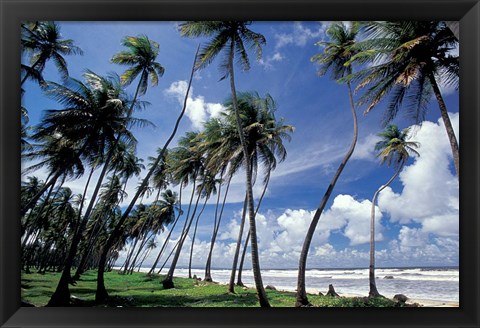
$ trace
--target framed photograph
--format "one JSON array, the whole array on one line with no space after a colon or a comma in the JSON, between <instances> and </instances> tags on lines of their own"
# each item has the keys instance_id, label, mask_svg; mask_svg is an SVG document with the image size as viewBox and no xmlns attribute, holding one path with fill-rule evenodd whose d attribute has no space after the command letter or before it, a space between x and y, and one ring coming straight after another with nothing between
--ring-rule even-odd
<instances>
[{"instance_id":1,"label":"framed photograph","mask_svg":"<svg viewBox=\"0 0 480 328\"><path fill-rule=\"evenodd\" d=\"M479 327L479 200L480 53L480 4L475 0L396 1L203 1L92 1L25 1L1 0L0 214L0 327L264 327L373 327Z\"/></svg>"}]
</instances>

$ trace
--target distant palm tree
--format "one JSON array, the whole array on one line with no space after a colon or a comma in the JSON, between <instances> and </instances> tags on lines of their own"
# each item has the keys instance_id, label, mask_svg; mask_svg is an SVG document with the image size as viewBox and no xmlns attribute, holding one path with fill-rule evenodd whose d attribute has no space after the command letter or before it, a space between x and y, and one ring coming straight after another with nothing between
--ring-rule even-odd
<instances>
[{"instance_id":1,"label":"distant palm tree","mask_svg":"<svg viewBox=\"0 0 480 328\"><path fill-rule=\"evenodd\" d=\"M178 243L176 250L166 277L162 282L164 289L174 288L173 277L177 262L178 262L182 248L190 229L191 225L194 220L198 204L203 192L203 184L200 190L197 186L198 179L203 175L205 169L203 153L200 152L197 146L201 141L199 138L200 134L197 132L188 132L178 142L179 146L170 153L175 164L172 164L172 175L174 181L178 181L182 184L187 185L190 181L192 184L192 191L186 216L184 225ZM195 203L193 200L196 191L197 197ZM194 202L192 214L190 214L193 202Z\"/></svg>"},{"instance_id":2,"label":"distant palm tree","mask_svg":"<svg viewBox=\"0 0 480 328\"><path fill-rule=\"evenodd\" d=\"M208 200L212 194L216 194L217 190L216 186L219 180L215 179L215 175L205 170L202 174L201 181L197 187L197 190L205 200L201 210L197 216L193 233L190 251L189 264L188 268L189 270L189 278L192 278L192 274L191 270L192 266L192 261L194 246L198 224L200 218L204 210Z\"/></svg>"},{"instance_id":3,"label":"distant palm tree","mask_svg":"<svg viewBox=\"0 0 480 328\"><path fill-rule=\"evenodd\" d=\"M236 123L244 156L244 163L246 178L246 192L249 216L252 244L252 263L255 283L257 291L257 296L262 307L270 307L264 288L261 276L257 240L257 236L254 215L254 209L252 185L252 169L248 160L248 151L243 132L238 106L234 75L234 64L235 54L239 55L239 62L244 70L248 70L250 65L245 44L256 51L257 58L261 58L261 46L266 43L264 36L249 29L250 21L189 21L179 25L181 35L189 37L199 37L201 36L212 37L208 44L203 48L197 64L197 68L202 68L210 64L217 55L223 51L225 55L221 67L223 71L223 75L221 79L230 78L230 83L233 107L236 118Z\"/></svg>"},{"instance_id":4,"label":"distant palm tree","mask_svg":"<svg viewBox=\"0 0 480 328\"><path fill-rule=\"evenodd\" d=\"M351 28L342 23L335 23L330 26L327 31L330 41L316 43L325 47L323 53L312 57L312 61L322 64L319 74L324 75L330 71L333 79L338 80L348 75L352 74L352 67L349 62L356 53L355 41L360 27L358 22L352 22ZM317 225L321 215L332 193L336 183L353 152L356 145L358 134L358 129L357 118L353 98L353 94L349 80L347 83L350 105L353 121L353 137L349 148L333 177L314 215L304 240L302 250L300 255L296 297L296 306L309 306L310 304L307 297L305 283L306 263L311 242Z\"/></svg>"},{"instance_id":5,"label":"distant palm tree","mask_svg":"<svg viewBox=\"0 0 480 328\"><path fill-rule=\"evenodd\" d=\"M30 55L30 66L22 65L22 70L25 76L22 78L21 85L29 78L34 79L44 85L42 73L48 60L52 60L56 66L63 79L68 77L67 63L63 57L65 55L80 54L82 56L83 52L79 47L75 45L73 40L69 39L62 39L59 25L51 21L28 23L22 23L22 40L21 38L22 51Z\"/></svg>"},{"instance_id":6,"label":"distant palm tree","mask_svg":"<svg viewBox=\"0 0 480 328\"><path fill-rule=\"evenodd\" d=\"M370 288L369 293L369 297L376 297L381 296L376 288L375 275L375 206L378 194L388 186L400 173L408 159L411 153L419 156L419 154L414 148L419 148L419 143L412 141L407 141L409 132L408 128L400 131L396 125L388 125L384 131L378 134L382 139L375 146L375 150L379 152L376 156L381 158L381 162L382 164L386 162L389 167L392 163L397 168L396 172L385 185L382 185L375 193L372 200L371 214L370 249L369 283Z\"/></svg>"},{"instance_id":7,"label":"distant palm tree","mask_svg":"<svg viewBox=\"0 0 480 328\"><path fill-rule=\"evenodd\" d=\"M396 21L394 22L371 22L366 25L366 32L367 38L360 46L366 50L359 53L355 59L365 62L374 60L380 63L355 73L350 79L360 80L357 89L367 89L360 99L360 104L367 103L365 114L371 111L380 101L388 96L388 102L384 121L386 125L395 118L402 105L408 113L412 115L417 124L424 120L426 109L432 95L436 98L449 140L457 176L459 176L459 147L439 85L440 84L458 87L459 67L459 57L450 52L458 46L458 39L443 21Z\"/></svg>"}]
</instances>

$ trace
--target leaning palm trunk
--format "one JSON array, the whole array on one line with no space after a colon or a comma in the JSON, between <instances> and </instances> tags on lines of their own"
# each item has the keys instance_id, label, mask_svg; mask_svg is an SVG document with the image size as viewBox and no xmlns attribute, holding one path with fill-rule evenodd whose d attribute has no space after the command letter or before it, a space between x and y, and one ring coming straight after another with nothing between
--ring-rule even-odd
<instances>
[{"instance_id":1,"label":"leaning palm trunk","mask_svg":"<svg viewBox=\"0 0 480 328\"><path fill-rule=\"evenodd\" d=\"M244 286L244 285L242 281L242 275L243 267L247 249L250 239L250 232L248 232L246 238L239 266L236 285L239 286ZM264 186L264 188L258 202L255 212L255 216L256 216L260 207L262 201L267 189L270 177L271 170L269 168L267 175Z\"/></svg>"},{"instance_id":2,"label":"leaning palm trunk","mask_svg":"<svg viewBox=\"0 0 480 328\"><path fill-rule=\"evenodd\" d=\"M147 247L147 248L144 252L142 259L137 267L137 272L139 272L144 262L147 257L151 252L153 248L149 247ZM147 242L148 244L148 241L155 237L155 234L153 234L148 238Z\"/></svg>"},{"instance_id":3,"label":"leaning palm trunk","mask_svg":"<svg viewBox=\"0 0 480 328\"><path fill-rule=\"evenodd\" d=\"M243 236L243 232L245 223L247 208L247 197L245 197L242 213L242 215L239 232L237 240L235 252L230 277L228 291L230 293L235 293L234 286L236 271L241 243Z\"/></svg>"},{"instance_id":4,"label":"leaning palm trunk","mask_svg":"<svg viewBox=\"0 0 480 328\"><path fill-rule=\"evenodd\" d=\"M323 197L320 204L315 213L306 235L303 245L300 257L299 266L297 285L296 302L295 306L299 307L302 306L309 306L310 304L307 297L305 283L306 262L307 262L308 253L313 236L318 222L339 177L353 152L357 141L358 133L357 117L353 101L353 97L350 83L347 83L348 85L349 96L351 111L353 119L354 132L351 144L343 160L338 168ZM253 238L252 240L252 247L253 245Z\"/></svg>"},{"instance_id":5,"label":"leaning palm trunk","mask_svg":"<svg viewBox=\"0 0 480 328\"><path fill-rule=\"evenodd\" d=\"M160 258L162 255L170 239L170 237L179 219L182 214L181 206L182 198L182 185L180 185L179 192L179 198L178 202L179 206L179 210L176 218L158 254L151 268L147 274L148 275L149 275L153 274L156 267Z\"/></svg>"},{"instance_id":6,"label":"leaning palm trunk","mask_svg":"<svg viewBox=\"0 0 480 328\"><path fill-rule=\"evenodd\" d=\"M191 273L193 252L196 235L199 219L203 212L205 208L206 204L208 200L208 197L206 197L205 201L201 210L197 217L194 229L192 240L190 252L189 263L188 271L189 269L189 278L192 278L192 274Z\"/></svg>"},{"instance_id":7,"label":"leaning palm trunk","mask_svg":"<svg viewBox=\"0 0 480 328\"><path fill-rule=\"evenodd\" d=\"M444 123L449 140L452 152L455 167L458 179L460 174L459 157L459 148L457 140L450 120L446 106L437 83L433 74L429 74L429 79L431 84L433 88L434 93L438 103L442 119Z\"/></svg>"},{"instance_id":8,"label":"leaning palm trunk","mask_svg":"<svg viewBox=\"0 0 480 328\"><path fill-rule=\"evenodd\" d=\"M230 49L228 66L229 70L233 107L236 119L237 128L243 151L246 177L246 193L250 227L251 241L252 266L254 279L257 292L257 296L261 307L270 307L270 305L265 292L261 275L259 254L258 250L256 226L255 220L253 196L252 177L252 173L247 146L243 133L243 129L238 107L234 76L234 68L233 64L235 39L233 38L230 45Z\"/></svg>"},{"instance_id":9,"label":"leaning palm trunk","mask_svg":"<svg viewBox=\"0 0 480 328\"><path fill-rule=\"evenodd\" d=\"M376 287L375 276L375 205L377 200L378 194L388 186L389 186L394 179L398 176L406 161L402 161L398 168L396 172L385 185L382 185L375 193L372 200L371 212L370 247L370 254L369 277L369 284L370 288L369 293L369 297L377 297L381 296Z\"/></svg>"},{"instance_id":10,"label":"leaning palm trunk","mask_svg":"<svg viewBox=\"0 0 480 328\"><path fill-rule=\"evenodd\" d=\"M213 253L213 250L218 232L220 225L224 208L230 185L231 179L232 179L232 175L230 175L225 192L220 212L215 226L212 235L209 253L207 259L205 271L205 276L204 280L210 282L212 281L211 272L211 265ZM220 188L218 196L220 197Z\"/></svg>"},{"instance_id":11,"label":"leaning palm trunk","mask_svg":"<svg viewBox=\"0 0 480 328\"><path fill-rule=\"evenodd\" d=\"M173 277L181 252L184 243L187 237L194 219L198 205L201 195L201 189L198 194L192 214L188 222L188 226L186 228L184 232L180 237L174 257L171 262L169 270L166 277L162 282L164 289L169 289L174 288Z\"/></svg>"},{"instance_id":12,"label":"leaning palm trunk","mask_svg":"<svg viewBox=\"0 0 480 328\"><path fill-rule=\"evenodd\" d=\"M98 302L103 302L108 296L104 282L104 276L105 266L107 262L107 257L111 247L112 247L120 235L121 229L129 214L138 199L143 192L143 190L147 185L150 178L160 162L164 157L165 152L168 146L173 139L176 133L181 120L185 112L188 95L190 90L194 72L194 67L198 52L198 47L197 47L191 72L182 110L176 121L173 131L147 174L144 178L140 186L126 210L115 227L114 230L108 239L104 247L100 258L97 276L97 287L95 301Z\"/></svg>"},{"instance_id":13,"label":"leaning palm trunk","mask_svg":"<svg viewBox=\"0 0 480 328\"><path fill-rule=\"evenodd\" d=\"M158 254L151 268L147 274L148 275L150 275L154 273L154 269L155 270L159 260L163 254L164 251L169 242L170 238L171 235L179 219L180 215L180 212L177 217L164 242L161 249Z\"/></svg>"}]
</instances>

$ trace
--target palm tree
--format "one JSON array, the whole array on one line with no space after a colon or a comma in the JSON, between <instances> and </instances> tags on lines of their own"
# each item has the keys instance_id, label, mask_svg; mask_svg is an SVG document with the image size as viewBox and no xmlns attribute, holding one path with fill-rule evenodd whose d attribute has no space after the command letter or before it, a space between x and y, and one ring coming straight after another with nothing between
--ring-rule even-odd
<instances>
[{"instance_id":1,"label":"palm tree","mask_svg":"<svg viewBox=\"0 0 480 328\"><path fill-rule=\"evenodd\" d=\"M65 55L80 54L82 56L83 52L79 47L75 45L73 40L69 39L62 39L59 25L51 21L45 21L34 24L22 23L22 41L21 39L22 50L30 55L30 66L22 65L22 70L26 73L22 79L21 84L22 86L27 79L32 78L44 84L42 73L48 60L52 60L56 66L62 78L66 79L68 75L67 63L63 57Z\"/></svg>"},{"instance_id":2,"label":"palm tree","mask_svg":"<svg viewBox=\"0 0 480 328\"><path fill-rule=\"evenodd\" d=\"M449 52L458 46L458 40L446 23L439 21L397 21L395 22L371 22L366 25L367 40L362 42L361 47L367 49L359 53L355 59L365 61L377 60L380 64L365 69L349 78L361 80L357 89L368 87L360 99L360 104L367 103L365 114L371 111L380 101L388 96L388 104L384 118L385 125L393 120L404 103L406 111L414 117L416 123L423 122L428 104L433 93L437 101L450 143L457 176L459 176L459 146L438 84L452 85L458 88L459 58Z\"/></svg>"},{"instance_id":3,"label":"palm tree","mask_svg":"<svg viewBox=\"0 0 480 328\"><path fill-rule=\"evenodd\" d=\"M170 224L175 221L176 213L178 210L177 203L178 201L177 194L169 189L161 193L162 199L158 200L158 198L148 209L148 220L145 225L143 236L139 249L131 264L130 272L132 274L137 258L140 254L141 249L144 247L148 240L146 237L150 233L151 237L164 230L164 226Z\"/></svg>"},{"instance_id":4,"label":"palm tree","mask_svg":"<svg viewBox=\"0 0 480 328\"><path fill-rule=\"evenodd\" d=\"M137 103L137 97L145 93L147 89L149 76L153 86L158 83L158 75L163 75L164 69L159 63L155 62L159 49L159 45L145 36L137 37L125 37L122 42L130 51L123 51L112 58L112 62L128 65L134 65L121 76L121 80L124 85L129 85L140 73L140 78L134 96L126 113L126 120L130 120L134 109ZM115 152L120 141L127 133L126 126L116 134L114 142L109 149L101 172L82 221L83 228L88 221L94 206L99 191L106 173L111 166L111 160ZM50 306L56 306L68 304L69 300L68 286L65 278L59 284L58 293L54 293L49 303ZM104 83L105 80L94 74L88 74L89 83ZM111 103L123 107L124 102L118 98ZM81 235L77 232L76 244L71 248L76 250ZM67 270L68 265L66 265L64 271L66 276L71 274ZM75 255L74 252L71 256L72 260Z\"/></svg>"},{"instance_id":5,"label":"palm tree","mask_svg":"<svg viewBox=\"0 0 480 328\"><path fill-rule=\"evenodd\" d=\"M141 261L139 263L137 272L139 272L146 258L147 258L151 251L157 247L157 244L154 239L149 239L146 246L146 250Z\"/></svg>"},{"instance_id":6,"label":"palm tree","mask_svg":"<svg viewBox=\"0 0 480 328\"><path fill-rule=\"evenodd\" d=\"M179 180L180 184L187 185L190 181L192 184L192 191L186 216L185 221L174 256L170 265L170 268L166 277L162 282L165 289L174 288L173 277L176 267L183 245L195 216L199 201L203 191L203 185L201 189L197 188L197 179L204 174L204 160L203 153L199 151L197 145L201 142L199 133L195 132L187 132L184 137L180 138L178 143L179 147L175 148L171 153L172 158L175 164L172 165L172 174L174 182ZM197 196L192 214L190 214L195 192L197 192Z\"/></svg>"},{"instance_id":7,"label":"palm tree","mask_svg":"<svg viewBox=\"0 0 480 328\"><path fill-rule=\"evenodd\" d=\"M107 256L117 240L120 237L121 229L134 205L140 196L145 186L147 186L150 179L157 167L164 158L165 153L170 143L173 139L178 129L181 120L185 112L189 93L190 90L194 72L194 67L192 67L182 109L176 121L175 125L171 134L167 140L164 146L153 163L150 169L142 181L140 187L135 194L127 207L115 226L111 234L104 245L100 258L97 276L97 287L95 299L96 302L103 302L108 296L104 282L104 273L107 262ZM194 63L196 62L198 51L198 47L194 57Z\"/></svg>"},{"instance_id":8,"label":"palm tree","mask_svg":"<svg viewBox=\"0 0 480 328\"><path fill-rule=\"evenodd\" d=\"M68 288L68 284L71 280L70 270L77 252L78 245L86 225L90 218L93 208L94 203L102 185L103 178L108 168L110 168L109 162L119 142L119 136L124 135L123 140L129 140L132 147L135 143L135 141L130 133L126 128L127 123L133 119L130 117L124 118L122 114L125 112L125 107L126 101L119 83L118 76L112 76L108 78L104 78L97 75L92 72L86 72L87 81L95 91L94 94L102 103L102 107L98 108L105 115L113 115L114 120L109 120L104 123L103 130L99 130L93 131L95 138L91 138L96 141L91 148L103 155L104 148L108 149L108 154L98 181L88 206L71 243L68 255L66 259L61 278L57 287L47 306L64 306L69 304L70 300L70 293ZM86 129L91 128L89 125ZM106 136L102 137L103 133Z\"/></svg>"},{"instance_id":9,"label":"palm tree","mask_svg":"<svg viewBox=\"0 0 480 328\"><path fill-rule=\"evenodd\" d=\"M49 160L40 162L26 170L36 169L46 165L50 167L48 180L40 191L27 202L21 209L21 215L25 214L29 209L33 207L40 196L63 175L72 168L73 164L81 162L81 158L94 158L98 159L103 157L104 150L112 145L116 134L120 130L125 131L122 140L130 143L134 142L133 136L124 127L129 124L144 124L144 121L131 118L127 119L123 117L125 98L119 84L119 78L114 75L102 77L88 70L84 75L86 84L71 78L64 86L50 81L46 88L45 94L65 107L61 110L46 110L41 122L34 129L31 139L41 144L33 146L35 151L22 155L27 159L46 158L55 157L59 159L53 170ZM68 157L65 153L61 158L57 147L67 151L66 144L70 145L71 151ZM42 143L56 142L52 146L51 155L46 147ZM40 152L35 149L46 148Z\"/></svg>"},{"instance_id":10,"label":"palm tree","mask_svg":"<svg viewBox=\"0 0 480 328\"><path fill-rule=\"evenodd\" d=\"M330 41L316 43L325 47L323 53L312 57L312 61L322 64L319 74L324 75L330 71L333 79L338 80L352 73L352 68L349 62L356 52L355 43L355 39L359 31L359 23L353 22L350 28L342 23L335 23L331 25L327 31ZM332 193L338 179L354 150L357 141L358 131L357 119L350 82L347 82L348 92L353 122L353 137L349 148L333 177L315 213L306 235L300 255L296 297L296 307L310 305L306 294L305 281L306 263L311 242L317 225L321 215Z\"/></svg>"},{"instance_id":11,"label":"palm tree","mask_svg":"<svg viewBox=\"0 0 480 328\"><path fill-rule=\"evenodd\" d=\"M216 194L217 192L216 184L221 182L212 174L206 170L202 172L201 183L197 187L197 192L201 193L201 197L205 198L205 200L201 210L197 216L194 229L190 251L189 264L189 278L193 278L191 272L193 252L196 235L199 220L201 215L202 215L208 200L212 194Z\"/></svg>"},{"instance_id":12,"label":"palm tree","mask_svg":"<svg viewBox=\"0 0 480 328\"><path fill-rule=\"evenodd\" d=\"M281 162L286 158L286 152L282 139L291 139L288 133L293 131L293 127L289 125L284 125L283 120L277 121L274 114L276 109L276 105L272 97L268 94L264 97L260 97L258 93L254 92L241 92L238 98L238 107L241 115L245 138L249 155L248 159L253 172L256 178L258 170L259 163L263 164L267 176L271 169L275 169L276 161L275 155L279 157ZM225 141L222 147L217 148L220 153L226 154L229 150L231 155L225 157L230 159L233 169L237 167L239 163L243 162L243 153L241 149L240 139L235 128L235 117L232 108L232 101L226 101L227 114L225 115L225 120L230 126L230 132L227 130L223 139ZM244 221L246 211L243 212L240 230L233 262L229 286L229 291L234 292L236 270L241 244ZM231 138L227 140L226 136ZM254 219L256 214L254 211Z\"/></svg>"},{"instance_id":13,"label":"palm tree","mask_svg":"<svg viewBox=\"0 0 480 328\"><path fill-rule=\"evenodd\" d=\"M122 85L130 85L140 73L139 81L134 96L126 113L126 120L130 120L134 109L137 104L137 100L138 96L145 94L148 87L148 79L150 78L151 84L155 87L158 83L158 75L162 76L164 72L164 68L159 63L155 62L159 52L159 44L149 39L145 36L134 37L128 36L122 40L122 44L129 49L127 51L123 51L112 57L111 62L119 64L133 66L124 72L120 78ZM103 168L99 176L97 184L93 192L89 206L84 214L87 221L90 214L103 181L104 177L111 165L111 161L117 149L119 142L127 132L124 127L117 135L107 154Z\"/></svg>"},{"instance_id":14,"label":"palm tree","mask_svg":"<svg viewBox=\"0 0 480 328\"><path fill-rule=\"evenodd\" d=\"M132 66L123 73L121 77L121 81L123 85L128 86L140 75L139 81L127 116L131 115L138 96L144 95L146 93L148 86L148 80L150 79L152 86L157 86L159 76L163 76L165 70L162 65L155 61L159 51L159 44L143 35L138 37L127 36L122 41L122 45L129 49L126 51L122 51L112 57L111 62L122 65Z\"/></svg>"},{"instance_id":15,"label":"palm tree","mask_svg":"<svg viewBox=\"0 0 480 328\"><path fill-rule=\"evenodd\" d=\"M261 46L266 43L264 36L254 32L247 27L252 23L249 21L190 21L180 24L180 31L182 36L195 37L204 36L213 38L210 41L202 50L197 63L197 68L202 68L210 64L213 60L222 50L226 50L225 55L221 67L223 71L223 75L221 79L230 78L230 83L233 107L236 118L236 124L239 135L244 156L244 164L246 176L246 192L248 207L250 227L252 243L252 263L255 283L257 291L257 296L262 307L270 307L263 285L260 269L260 264L258 252L257 237L254 214L254 210L252 184L252 171L248 157L248 151L243 132L238 106L234 75L234 61L236 52L239 56L239 62L244 70L249 70L250 64L245 46L246 45L256 50L257 58L261 58Z\"/></svg>"},{"instance_id":16,"label":"palm tree","mask_svg":"<svg viewBox=\"0 0 480 328\"><path fill-rule=\"evenodd\" d=\"M238 270L236 286L241 286L243 287L244 285L242 281L242 274L244 262L246 254L246 252L250 239L250 233L247 233L247 235L245 239L244 248L242 252L242 256L241 256ZM276 165L276 159L275 162L271 164L269 168L266 169L266 174L267 174L264 180L264 187L261 195L257 204L256 210L255 211L255 215L257 214L267 189L270 178L271 172L275 169ZM284 157L280 159L283 161L285 159L285 155ZM285 154L286 156L286 151Z\"/></svg>"},{"instance_id":17,"label":"palm tree","mask_svg":"<svg viewBox=\"0 0 480 328\"><path fill-rule=\"evenodd\" d=\"M381 296L376 288L375 277L375 206L378 194L388 186L398 176L409 157L411 153L419 156L419 153L413 148L419 148L419 143L412 141L407 141L409 132L408 128L400 131L396 125L388 125L384 131L378 134L382 139L375 146L375 150L379 152L376 156L381 158L381 162L382 164L386 162L389 167L392 163L397 169L395 173L386 184L381 186L375 193L372 200L371 215L370 248L369 284L370 288L369 293L369 297L376 297Z\"/></svg>"}]
</instances>

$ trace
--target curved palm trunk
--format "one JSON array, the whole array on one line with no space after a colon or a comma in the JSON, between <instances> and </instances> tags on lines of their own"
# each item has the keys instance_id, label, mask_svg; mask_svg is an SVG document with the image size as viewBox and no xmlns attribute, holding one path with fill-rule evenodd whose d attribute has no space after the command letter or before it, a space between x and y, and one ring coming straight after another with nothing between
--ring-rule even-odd
<instances>
[{"instance_id":1,"label":"curved palm trunk","mask_svg":"<svg viewBox=\"0 0 480 328\"><path fill-rule=\"evenodd\" d=\"M130 265L130 268L128 272L130 274L132 274L136 265L138 258L140 255L146 244L150 238L149 236L148 238L148 230L144 235L143 233L142 239L140 243L140 245L137 251L135 256L132 261Z\"/></svg>"},{"instance_id":2,"label":"curved palm trunk","mask_svg":"<svg viewBox=\"0 0 480 328\"><path fill-rule=\"evenodd\" d=\"M220 225L223 213L224 207L228 193L230 184L232 177L233 176L230 176L228 181L223 200L220 212L212 235L211 243L209 253L207 259L205 271L205 276L204 281L212 282L211 271L211 265L213 253L213 250L218 232ZM220 197L220 193L219 191L219 195Z\"/></svg>"},{"instance_id":3,"label":"curved palm trunk","mask_svg":"<svg viewBox=\"0 0 480 328\"><path fill-rule=\"evenodd\" d=\"M144 230L146 227L148 231L148 227L150 225L153 218L150 216L142 225L139 231L139 235L135 240L131 251L129 256L127 256L126 262L125 262L123 274L126 274L127 272L132 273L137 259L139 254L144 246L144 243L148 233L149 232ZM160 189L159 189L155 198L154 203L158 201L159 196L160 192ZM140 244L138 249L136 253L135 252L135 248L140 240ZM134 258L132 259L132 257L134 253L136 254ZM130 259L132 262L130 264ZM141 235L143 236L141 238L140 235Z\"/></svg>"},{"instance_id":4,"label":"curved palm trunk","mask_svg":"<svg viewBox=\"0 0 480 328\"><path fill-rule=\"evenodd\" d=\"M353 153L357 141L358 133L358 129L357 118L355 108L353 101L353 97L350 83L348 83L348 87L350 104L353 121L354 131L352 141L350 146L327 189L327 190L322 199L320 204L315 213L306 235L303 245L300 257L297 284L296 302L295 307L305 306L309 306L310 304L307 297L305 283L306 262L310 245L317 225L321 215L326 205L336 183L345 166Z\"/></svg>"},{"instance_id":5,"label":"curved palm trunk","mask_svg":"<svg viewBox=\"0 0 480 328\"><path fill-rule=\"evenodd\" d=\"M97 287L95 301L98 302L103 302L108 296L104 282L104 272L108 253L120 234L121 228L140 195L143 189L148 183L149 180L159 163L163 158L166 150L168 146L173 139L186 109L186 104L192 81L194 72L194 67L198 52L199 47L198 46L194 58L194 64L193 64L185 97L182 110L175 124L175 126L169 138L147 174L143 180L141 185L127 208L117 224L113 232L110 236L105 245L100 258L97 276Z\"/></svg>"},{"instance_id":6,"label":"curved palm trunk","mask_svg":"<svg viewBox=\"0 0 480 328\"><path fill-rule=\"evenodd\" d=\"M246 176L246 187L247 205L249 217L251 240L252 266L257 295L261 307L270 307L270 305L265 292L261 275L257 239L256 227L254 211L252 179L252 173L247 146L243 133L243 129L239 112L235 86L233 61L234 57L234 47L235 39L233 38L230 45L229 64L228 62L229 68L230 82L232 97L232 102L235 114L237 126L244 156L244 161Z\"/></svg>"},{"instance_id":7,"label":"curved palm trunk","mask_svg":"<svg viewBox=\"0 0 480 328\"><path fill-rule=\"evenodd\" d=\"M205 201L201 210L197 217L194 229L191 246L190 252L189 263L189 269L188 267L189 273L189 278L192 278L191 270L192 264L192 260L194 244L196 236L197 229L200 216L201 216L205 208L206 204L208 200L208 197L206 197Z\"/></svg>"},{"instance_id":8,"label":"curved palm trunk","mask_svg":"<svg viewBox=\"0 0 480 328\"><path fill-rule=\"evenodd\" d=\"M242 275L243 267L247 249L250 239L250 232L248 232L246 238L239 266L236 285L239 286L244 286L243 282L242 281ZM256 208L255 215L256 216L258 212L268 186L271 171L269 170L268 169L267 177L265 183L264 188L260 197Z\"/></svg>"},{"instance_id":9,"label":"curved palm trunk","mask_svg":"<svg viewBox=\"0 0 480 328\"><path fill-rule=\"evenodd\" d=\"M129 273L132 274L134 270L137 259L141 252L143 248L146 244L149 238L147 240L148 232L148 228L143 234L142 232L142 237L139 248L137 252L130 265L130 268ZM147 227L147 229L150 225L153 219L154 218L150 217L149 218L142 227L140 231L144 231L144 228ZM161 189L159 189L155 198L154 203L158 201L160 194Z\"/></svg>"},{"instance_id":10,"label":"curved palm trunk","mask_svg":"<svg viewBox=\"0 0 480 328\"><path fill-rule=\"evenodd\" d=\"M150 247L146 249L143 255L143 257L139 264L137 268L138 269L137 272L140 272L140 270L144 262L147 257L151 252L153 248L150 248ZM155 236L156 235L152 235L147 241L148 244L148 242L151 238Z\"/></svg>"},{"instance_id":11,"label":"curved palm trunk","mask_svg":"<svg viewBox=\"0 0 480 328\"><path fill-rule=\"evenodd\" d=\"M234 287L235 283L236 270L238 261L239 253L240 248L242 240L244 227L245 223L247 208L247 197L245 197L244 204L242 212L242 216L240 226L239 234L237 240L235 252L232 267L229 283L228 292L231 293L235 293Z\"/></svg>"},{"instance_id":12,"label":"curved palm trunk","mask_svg":"<svg viewBox=\"0 0 480 328\"><path fill-rule=\"evenodd\" d=\"M174 222L172 227L169 232L157 256L151 268L147 274L148 275L149 275L153 274L154 270L155 270L159 260L161 257L165 249L168 244L170 237L182 213L181 208L182 190L182 186L180 186L179 193L179 212Z\"/></svg>"},{"instance_id":13,"label":"curved palm trunk","mask_svg":"<svg viewBox=\"0 0 480 328\"><path fill-rule=\"evenodd\" d=\"M79 206L77 219L75 225L75 231L77 231L77 229L79 226L81 215L85 201L86 195L90 181L95 169L95 167L94 165L91 169L87 180L85 186L82 196L82 199Z\"/></svg>"},{"instance_id":14,"label":"curved palm trunk","mask_svg":"<svg viewBox=\"0 0 480 328\"><path fill-rule=\"evenodd\" d=\"M430 72L429 79L431 84L433 88L434 93L438 103L442 119L444 123L449 140L452 152L455 167L457 175L458 179L460 174L459 157L459 148L456 136L455 135L454 130L449 117L446 106L437 83L434 76Z\"/></svg>"},{"instance_id":15,"label":"curved palm trunk","mask_svg":"<svg viewBox=\"0 0 480 328\"><path fill-rule=\"evenodd\" d=\"M239 286L245 286L242 280L242 276L246 254L250 240L250 232L248 232L246 238L240 261L239 266L236 285Z\"/></svg>"},{"instance_id":16,"label":"curved palm trunk","mask_svg":"<svg viewBox=\"0 0 480 328\"><path fill-rule=\"evenodd\" d=\"M180 255L184 242L188 235L191 226L195 217L196 212L201 195L201 191L199 191L191 217L186 228L184 232L180 237L174 257L171 262L169 270L166 277L162 282L164 289L169 289L174 288L173 277Z\"/></svg>"},{"instance_id":17,"label":"curved palm trunk","mask_svg":"<svg viewBox=\"0 0 480 328\"><path fill-rule=\"evenodd\" d=\"M162 265L158 271L157 274L160 274L162 270L163 270L170 258L176 250L179 244L181 239L179 238L178 240L172 249Z\"/></svg>"},{"instance_id":18,"label":"curved palm trunk","mask_svg":"<svg viewBox=\"0 0 480 328\"><path fill-rule=\"evenodd\" d=\"M377 297L381 296L376 287L375 276L375 206L378 195L380 192L390 185L393 180L398 176L402 169L406 161L402 161L398 168L396 172L389 180L386 184L381 186L375 193L372 199L371 214L370 244L370 254L369 277L369 284L370 288L369 293L369 297Z\"/></svg>"}]
</instances>

